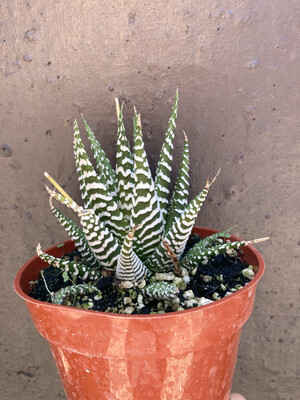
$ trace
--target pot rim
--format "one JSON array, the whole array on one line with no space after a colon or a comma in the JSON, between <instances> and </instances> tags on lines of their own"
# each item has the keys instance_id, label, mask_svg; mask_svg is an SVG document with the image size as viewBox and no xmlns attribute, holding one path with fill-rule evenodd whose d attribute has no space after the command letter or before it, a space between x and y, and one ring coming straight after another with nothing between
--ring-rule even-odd
<instances>
[{"instance_id":1,"label":"pot rim","mask_svg":"<svg viewBox=\"0 0 300 400\"><path fill-rule=\"evenodd\" d=\"M258 270L252 280L242 288L228 296L227 296L208 304L181 311L176 311L160 314L121 314L84 309L62 305L58 305L34 299L29 296L23 290L20 283L22 275L33 261L39 258L37 254L26 262L16 275L14 282L14 291L27 303L31 303L37 306L49 307L50 309L54 307L70 311L82 312L88 314L107 316L112 318L131 319L136 319L145 320L150 319L171 318L177 315L193 313L202 310L200 311L208 310L214 307L222 306L222 304L228 302L232 299L242 295L247 291L254 289L264 273L265 265L263 258L259 251L253 245L249 245L244 248L247 248L249 252L252 252L258 261ZM197 226L195 224L194 228L198 228L204 230L209 233L215 233L220 231L214 229ZM230 239L241 241L242 239L232 234ZM58 244L57 244L46 250L47 252L54 248L56 248ZM70 240L61 243L68 243L73 242Z\"/></svg>"}]
</instances>

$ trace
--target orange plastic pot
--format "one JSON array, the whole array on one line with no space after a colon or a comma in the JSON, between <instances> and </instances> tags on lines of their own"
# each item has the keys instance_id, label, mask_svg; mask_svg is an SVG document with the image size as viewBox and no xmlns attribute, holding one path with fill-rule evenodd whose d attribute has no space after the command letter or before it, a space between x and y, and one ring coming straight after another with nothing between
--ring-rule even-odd
<instances>
[{"instance_id":1,"label":"orange plastic pot","mask_svg":"<svg viewBox=\"0 0 300 400\"><path fill-rule=\"evenodd\" d=\"M256 276L248 285L228 297L208 305L179 312L155 315L123 315L91 311L64 306L59 306L35 300L28 296L29 282L37 279L40 270L45 267L45 263L36 256L26 263L16 276L15 289L18 295L24 299L38 332L48 340L68 399L73 400L178 400L229 400L230 393L242 326L251 314L257 284L264 271L264 262L259 252L250 245L244 251L244 259L257 268ZM52 247L47 252L56 256L74 249L73 243L68 240L63 248ZM193 231L204 237L217 231L196 226Z\"/></svg>"}]
</instances>

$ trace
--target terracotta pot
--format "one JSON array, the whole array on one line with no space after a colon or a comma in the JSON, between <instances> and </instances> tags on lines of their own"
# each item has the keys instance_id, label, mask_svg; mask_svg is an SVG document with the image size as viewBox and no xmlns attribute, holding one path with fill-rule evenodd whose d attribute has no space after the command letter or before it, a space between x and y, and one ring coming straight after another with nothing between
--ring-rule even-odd
<instances>
[{"instance_id":1,"label":"terracotta pot","mask_svg":"<svg viewBox=\"0 0 300 400\"><path fill-rule=\"evenodd\" d=\"M103 399L142 400L229 400L230 392L242 326L248 319L252 311L256 287L264 271L264 262L259 252L250 245L244 249L244 260L257 267L256 276L250 283L230 296L208 305L179 312L155 315L123 315L91 311L64 306L59 306L35 300L27 295L30 286L29 282L37 279L39 271L47 265L36 256L26 263L16 276L15 289L18 295L24 299L38 332L48 340L68 399L73 400L99 400ZM46 251L56 257L71 251L75 248L71 241L67 241L63 247L53 247ZM216 232L215 230L196 227L193 230L203 237ZM232 240L239 239L232 236Z\"/></svg>"}]
</instances>

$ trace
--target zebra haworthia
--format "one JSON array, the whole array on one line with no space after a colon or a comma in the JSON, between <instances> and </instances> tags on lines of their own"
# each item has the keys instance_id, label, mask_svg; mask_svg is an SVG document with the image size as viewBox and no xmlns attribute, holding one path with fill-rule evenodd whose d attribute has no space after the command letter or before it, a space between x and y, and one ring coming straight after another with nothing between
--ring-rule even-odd
<instances>
[{"instance_id":1,"label":"zebra haworthia","mask_svg":"<svg viewBox=\"0 0 300 400\"><path fill-rule=\"evenodd\" d=\"M84 148L77 122L74 122L74 151L79 182L84 206L77 205L60 186L47 173L46 175L60 193L47 189L50 196L73 210L79 216L80 226L78 226L50 203L53 213L74 241L84 257L83 263L79 263L62 260L46 254L38 247L37 252L42 259L54 265L74 277L79 276L86 282L101 279L104 269L113 271L117 282L138 287L143 295L149 299L172 299L178 295L178 288L167 282L153 282L155 271L162 272L173 269L174 275L180 276L181 271L180 266L189 266L194 265L217 253L249 244L249 242L223 243L218 244L216 235L195 246L182 257L183 252L196 218L212 183L207 182L205 188L188 205L189 175L189 150L187 138L185 134L182 158L170 206L168 200L174 136L178 105L178 92L177 90L154 179L152 177L144 146L140 116L135 110L133 125L133 152L126 137L123 116L123 106L116 100L117 117L118 121L116 167L115 171L84 117L83 121L89 139L96 164L95 169ZM67 298L91 293L98 290L90 284L73 285L63 289L53 296L55 303L60 304ZM223 232L225 238L228 232Z\"/></svg>"}]
</instances>

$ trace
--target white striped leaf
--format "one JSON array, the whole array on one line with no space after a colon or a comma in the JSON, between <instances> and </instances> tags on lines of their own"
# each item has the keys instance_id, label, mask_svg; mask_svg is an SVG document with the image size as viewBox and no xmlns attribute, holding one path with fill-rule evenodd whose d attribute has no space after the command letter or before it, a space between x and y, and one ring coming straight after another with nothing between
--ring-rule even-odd
<instances>
[{"instance_id":1,"label":"white striped leaf","mask_svg":"<svg viewBox=\"0 0 300 400\"><path fill-rule=\"evenodd\" d=\"M127 235L124 240L117 266L116 271L116 277L118 280L127 281L138 282L142 280L147 274L147 270L143 263L135 253L132 248L132 244L134 236L134 233L137 227L134 227Z\"/></svg>"},{"instance_id":2,"label":"white striped leaf","mask_svg":"<svg viewBox=\"0 0 300 400\"><path fill-rule=\"evenodd\" d=\"M73 201L66 198L60 194L53 191L47 188L50 195L62 203L76 212L80 218L80 222L87 241L96 259L100 262L101 266L106 268L115 269L116 267L121 248L117 240L92 209L84 209Z\"/></svg>"},{"instance_id":3,"label":"white striped leaf","mask_svg":"<svg viewBox=\"0 0 300 400\"><path fill-rule=\"evenodd\" d=\"M78 174L81 176L84 183L85 190L88 196L90 207L95 211L96 215L100 217L102 222L110 229L112 233L118 240L122 241L126 234L126 230L127 224L119 207L117 202L113 198L108 189L104 181L104 174L101 180L96 173L87 155L81 139L77 123L74 123L74 151Z\"/></svg>"},{"instance_id":4,"label":"white striped leaf","mask_svg":"<svg viewBox=\"0 0 300 400\"><path fill-rule=\"evenodd\" d=\"M166 300L171 299L176 297L176 296L179 292L178 288L177 288L171 284L164 282L153 282L142 289L142 293L148 297L149 299Z\"/></svg>"},{"instance_id":5,"label":"white striped leaf","mask_svg":"<svg viewBox=\"0 0 300 400\"><path fill-rule=\"evenodd\" d=\"M213 247L213 246L217 239L224 238L230 238L232 234L228 233L234 228L232 227L225 230L215 233L200 240L197 244L196 249L195 247L195 252L200 252L205 250L205 249Z\"/></svg>"},{"instance_id":6,"label":"white striped leaf","mask_svg":"<svg viewBox=\"0 0 300 400\"><path fill-rule=\"evenodd\" d=\"M86 260L88 264L94 267L100 267L99 261L95 258L94 254L89 246L84 234L80 227L76 224L63 213L56 208L52 206L51 208L53 213L61 224L65 229L70 237L74 242L76 247L81 254Z\"/></svg>"},{"instance_id":7,"label":"white striped leaf","mask_svg":"<svg viewBox=\"0 0 300 400\"><path fill-rule=\"evenodd\" d=\"M133 196L134 178L134 165L133 158L128 140L126 136L125 129L123 121L123 104L122 104L118 119L118 136L117 143L116 166L116 170L118 190L118 197L120 206L126 219L129 220L131 219Z\"/></svg>"},{"instance_id":8,"label":"white striped leaf","mask_svg":"<svg viewBox=\"0 0 300 400\"><path fill-rule=\"evenodd\" d=\"M139 225L136 232L136 239L134 243L134 249L138 256L143 260L151 253L155 250L160 241L160 237L163 231L163 223L159 204L151 174L144 146L141 127L140 117L135 114L134 123L134 155L135 183L133 191L134 195L132 213L132 226Z\"/></svg>"},{"instance_id":9,"label":"white striped leaf","mask_svg":"<svg viewBox=\"0 0 300 400\"><path fill-rule=\"evenodd\" d=\"M88 266L68 260L65 260L61 258L57 258L46 253L41 250L40 244L38 244L37 251L38 256L44 261L50 265L58 268L63 271L69 272L72 276L76 277L80 277L83 281L96 280L100 277L100 273L99 269L95 268L89 268Z\"/></svg>"},{"instance_id":10,"label":"white striped leaf","mask_svg":"<svg viewBox=\"0 0 300 400\"><path fill-rule=\"evenodd\" d=\"M96 165L99 175L104 177L104 180L111 195L117 201L117 183L116 172L112 167L110 162L100 144L96 138L93 132L87 123L83 116L82 117L86 131L88 135L91 145L91 150L92 148L94 158L96 162Z\"/></svg>"},{"instance_id":11,"label":"white striped leaf","mask_svg":"<svg viewBox=\"0 0 300 400\"><path fill-rule=\"evenodd\" d=\"M184 133L185 138L184 145L180 167L177 180L175 186L170 204L168 208L168 212L166 220L165 231L166 233L170 229L174 222L182 213L188 205L189 183L189 147L187 137Z\"/></svg>"},{"instance_id":12,"label":"white striped leaf","mask_svg":"<svg viewBox=\"0 0 300 400\"><path fill-rule=\"evenodd\" d=\"M79 297L85 295L89 295L92 293L100 293L100 292L95 286L84 284L80 284L78 285L74 285L63 288L56 292L53 297L53 303L59 305L63 304L64 300L67 299L71 300L72 302L78 298Z\"/></svg>"},{"instance_id":13,"label":"white striped leaf","mask_svg":"<svg viewBox=\"0 0 300 400\"><path fill-rule=\"evenodd\" d=\"M224 253L231 249L238 249L253 243L257 243L257 240L262 241L261 239L257 239L252 241L238 241L232 242L228 241L222 244L222 243L211 247L205 248L206 249L201 248L201 241L192 247L187 253L180 261L181 266L191 267L195 266L195 264L203 262L219 254Z\"/></svg>"},{"instance_id":14,"label":"white striped leaf","mask_svg":"<svg viewBox=\"0 0 300 400\"><path fill-rule=\"evenodd\" d=\"M187 241L190 235L198 213L207 196L210 185L208 181L205 188L191 201L186 209L174 223L165 236L165 240L177 257L179 259L185 247ZM152 271L169 270L172 266L172 260L170 259L162 240L155 251L145 262L146 267Z\"/></svg>"},{"instance_id":15,"label":"white striped leaf","mask_svg":"<svg viewBox=\"0 0 300 400\"><path fill-rule=\"evenodd\" d=\"M168 197L169 193L170 174L172 169L171 163L172 163L173 140L174 138L174 130L176 126L176 121L178 105L178 90L177 90L174 104L172 109L172 113L168 123L168 127L162 147L156 171L155 183L155 187L159 202L162 214L163 221L165 221L167 214Z\"/></svg>"},{"instance_id":16,"label":"white striped leaf","mask_svg":"<svg viewBox=\"0 0 300 400\"><path fill-rule=\"evenodd\" d=\"M117 263L119 256L121 248L118 241L112 234L108 228L102 222L92 209L88 210L83 210L80 215L80 222L82 226L87 241L95 256L103 267L111 269L115 269L117 267Z\"/></svg>"}]
</instances>

